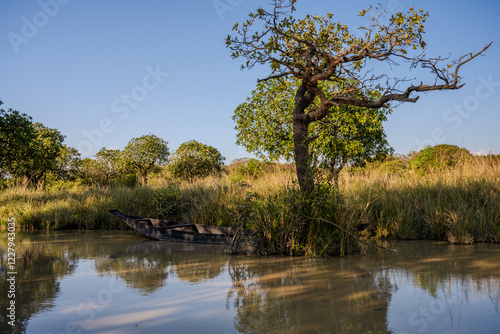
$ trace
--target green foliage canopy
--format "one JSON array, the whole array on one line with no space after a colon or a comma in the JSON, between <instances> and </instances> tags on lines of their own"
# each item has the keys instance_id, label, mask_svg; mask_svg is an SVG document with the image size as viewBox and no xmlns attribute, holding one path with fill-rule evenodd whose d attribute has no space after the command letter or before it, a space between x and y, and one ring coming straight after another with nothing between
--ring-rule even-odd
<instances>
[{"instance_id":1,"label":"green foliage canopy","mask_svg":"<svg viewBox=\"0 0 500 334\"><path fill-rule=\"evenodd\" d=\"M57 168L57 160L63 147L64 136L57 130L45 127L42 123L35 123L34 126L36 135L35 140L31 143L30 148L33 154L21 163L24 168L24 175L28 177L32 183L42 182L42 188L43 186L48 172L55 171Z\"/></svg>"},{"instance_id":2,"label":"green foliage canopy","mask_svg":"<svg viewBox=\"0 0 500 334\"><path fill-rule=\"evenodd\" d=\"M68 146L64 144L56 160L56 168L52 173L56 179L66 181L74 181L78 178L81 168L81 156L77 149Z\"/></svg>"},{"instance_id":3,"label":"green foliage canopy","mask_svg":"<svg viewBox=\"0 0 500 334\"><path fill-rule=\"evenodd\" d=\"M57 169L57 159L63 147L64 136L58 130L49 128L40 123L33 123L32 118L27 115L11 109L8 110L0 109L0 167L3 173L7 173L12 177L19 179L23 178L23 184L26 188L30 185L39 185L43 188L45 184L47 173Z\"/></svg>"},{"instance_id":4,"label":"green foliage canopy","mask_svg":"<svg viewBox=\"0 0 500 334\"><path fill-rule=\"evenodd\" d=\"M273 79L258 83L256 88L248 99L236 108L233 119L236 123L237 137L237 144L244 146L248 151L256 154L259 158L274 161L281 159L291 161L294 157L293 122L294 95L300 85L299 80L292 78L285 79ZM309 149L315 161L335 172L339 171L348 164L359 163L373 158L391 153L392 149L388 145L382 124L387 119L386 115L392 111L388 108L377 109L347 106L334 107L329 115L318 122L311 123L309 127ZM324 82L324 91L333 93L339 89L334 82ZM317 97L310 108L316 109L321 101ZM379 95L378 91L372 91L371 95Z\"/></svg>"},{"instance_id":5,"label":"green foliage canopy","mask_svg":"<svg viewBox=\"0 0 500 334\"><path fill-rule=\"evenodd\" d=\"M30 154L29 145L35 138L35 130L32 122L32 118L25 114L22 114L18 111L10 109L6 110L0 108L0 169L5 173L15 173L17 164ZM0 106L2 103L0 100Z\"/></svg>"},{"instance_id":6,"label":"green foliage canopy","mask_svg":"<svg viewBox=\"0 0 500 334\"><path fill-rule=\"evenodd\" d=\"M205 177L212 174L220 174L223 168L223 162L225 159L217 149L211 146L200 143L194 140L192 140L181 144L175 152L169 167L174 176L187 179L191 179L197 177Z\"/></svg>"},{"instance_id":7,"label":"green foliage canopy","mask_svg":"<svg viewBox=\"0 0 500 334\"><path fill-rule=\"evenodd\" d=\"M168 160L170 153L165 140L152 134L151 134L131 139L123 151L125 161L132 166L138 172L141 177L143 186L147 184L147 174L154 168L160 165L164 165Z\"/></svg>"},{"instance_id":8,"label":"green foliage canopy","mask_svg":"<svg viewBox=\"0 0 500 334\"><path fill-rule=\"evenodd\" d=\"M432 147L428 146L414 154L410 160L412 167L425 174L432 169L441 169L453 167L458 163L466 158L471 156L470 152L465 148L461 148L455 145L441 144Z\"/></svg>"},{"instance_id":9,"label":"green foliage canopy","mask_svg":"<svg viewBox=\"0 0 500 334\"><path fill-rule=\"evenodd\" d=\"M264 176L266 168L270 165L265 162L260 161L256 159L250 159L244 164L240 164L235 170L237 177L242 179L246 177L249 177L253 179L256 179Z\"/></svg>"},{"instance_id":10,"label":"green foliage canopy","mask_svg":"<svg viewBox=\"0 0 500 334\"><path fill-rule=\"evenodd\" d=\"M103 146L96 154L94 159L85 158L82 162L82 173L81 178L85 184L105 186L110 184L111 181L116 179L119 175L124 172L124 165L121 152L117 149L107 149Z\"/></svg>"}]
</instances>

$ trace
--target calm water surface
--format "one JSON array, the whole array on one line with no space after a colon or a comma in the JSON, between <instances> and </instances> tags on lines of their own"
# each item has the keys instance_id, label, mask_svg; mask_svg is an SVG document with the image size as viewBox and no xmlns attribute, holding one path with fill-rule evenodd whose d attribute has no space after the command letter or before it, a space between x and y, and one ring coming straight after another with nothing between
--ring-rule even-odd
<instances>
[{"instance_id":1,"label":"calm water surface","mask_svg":"<svg viewBox=\"0 0 500 334\"><path fill-rule=\"evenodd\" d=\"M0 233L0 252L2 259L0 289L0 329L2 333L324 333L500 333L500 245L457 246L433 242L392 242L389 246L417 255L418 259L400 253L395 254L382 250L371 250L367 254L331 259L305 259L301 258L228 256L224 247L200 246L151 241L129 232L57 232L27 233L17 232L16 243L16 327L9 326L7 315L8 300L7 234Z\"/></svg>"}]
</instances>

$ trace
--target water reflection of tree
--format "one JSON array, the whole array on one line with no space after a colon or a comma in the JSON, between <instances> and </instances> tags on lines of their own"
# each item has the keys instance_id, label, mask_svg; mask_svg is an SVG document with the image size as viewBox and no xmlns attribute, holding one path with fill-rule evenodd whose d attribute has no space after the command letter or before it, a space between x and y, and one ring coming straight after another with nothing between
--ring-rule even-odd
<instances>
[{"instance_id":1,"label":"water reflection of tree","mask_svg":"<svg viewBox=\"0 0 500 334\"><path fill-rule=\"evenodd\" d=\"M343 270L336 270L328 260L280 259L272 261L242 261L231 259L229 266L229 273L233 283L228 295L228 304L232 301L237 313L235 330L244 333L259 333L263 332L282 333L329 331L333 333L350 332L387 333L386 314L392 288L388 277L378 276L376 280L371 272L359 268L356 262L350 263L337 258L336 263L342 262Z\"/></svg>"},{"instance_id":2,"label":"water reflection of tree","mask_svg":"<svg viewBox=\"0 0 500 334\"><path fill-rule=\"evenodd\" d=\"M7 324L10 319L5 317L6 312L0 312L0 332L5 333L24 333L29 319L34 315L45 310L52 308L59 292L59 284L64 277L73 273L78 263L78 259L95 257L101 255L107 255L123 248L123 244L130 243L131 236L123 234L117 237L116 232L109 233L84 231L58 232L51 231L29 232L17 231L15 240L16 260L16 324L14 328ZM0 279L0 309L6 310L8 303L7 293L9 286L6 280L7 271L7 256L6 252L8 241L6 233L2 232L0 236L0 256L1 260Z\"/></svg>"},{"instance_id":3,"label":"water reflection of tree","mask_svg":"<svg viewBox=\"0 0 500 334\"><path fill-rule=\"evenodd\" d=\"M386 321L392 292L406 284L410 285L409 289L422 289L435 298L443 298L442 306L454 299L459 305L470 305L472 298L485 295L499 312L500 306L500 248L496 245L457 246L425 241L397 243L389 247L419 256L418 259L402 254L392 254L382 250L370 250L367 256L354 256L342 259L319 260L295 259L251 260L231 257L228 270L233 283L227 297L227 308L233 306L237 312L235 330L245 333L271 332L275 333L314 332L351 332L388 333L390 326ZM454 310L450 310L450 319L452 323ZM420 309L415 303L415 312Z\"/></svg>"},{"instance_id":4,"label":"water reflection of tree","mask_svg":"<svg viewBox=\"0 0 500 334\"><path fill-rule=\"evenodd\" d=\"M24 333L30 318L37 313L54 307L54 301L59 292L59 280L66 275L71 274L75 269L78 260L66 254L62 254L58 255L48 254L38 246L35 245L30 247L22 247L19 251L16 261L16 290L15 295L16 315L15 328L7 323L11 320L6 317L6 310L10 301L7 297L9 288L5 258L5 254L1 254L2 260L2 266L0 284L0 293L2 297L0 300L0 331L3 333Z\"/></svg>"},{"instance_id":5,"label":"water reflection of tree","mask_svg":"<svg viewBox=\"0 0 500 334\"><path fill-rule=\"evenodd\" d=\"M125 281L128 286L145 294L150 294L160 289L167 284L168 274L175 274L180 280L195 284L205 282L221 275L227 262L228 256L222 254L225 249L211 245L190 245L175 243L153 242L145 242L129 246L110 257L101 257L96 260L96 270L102 274L114 274Z\"/></svg>"},{"instance_id":6,"label":"water reflection of tree","mask_svg":"<svg viewBox=\"0 0 500 334\"><path fill-rule=\"evenodd\" d=\"M392 279L397 282L411 281L412 285L419 287L435 298L441 297L447 300L460 298L459 302L469 305L469 299L475 295L485 295L491 300L497 311L500 309L500 265L498 261L500 257L500 248L494 244L469 245L465 246L448 244L440 242L421 242L417 241L412 243L400 243L397 248L403 251L414 252L422 257L418 259L405 259L398 261L398 267L391 270Z\"/></svg>"},{"instance_id":7,"label":"water reflection of tree","mask_svg":"<svg viewBox=\"0 0 500 334\"><path fill-rule=\"evenodd\" d=\"M150 294L162 288L172 276L189 284L200 284L228 274L232 285L228 293L226 307L236 310L235 330L244 333L271 332L275 333L320 332L359 332L386 333L390 331L386 320L392 293L403 282L419 287L431 295L446 298L459 295L459 301L466 305L474 294L488 297L499 312L500 298L500 247L493 245L458 246L426 242L400 243L387 246L420 256L420 259L379 251L371 251L367 256L327 259L267 258L230 257L215 247L201 248L196 245L172 244L157 242L145 242L126 247L143 239L104 234L93 235L89 234L62 233L43 236L27 235L25 242L15 246L18 252L17 275L18 292L16 299L18 321L15 333L25 332L27 321L35 314L52 307L59 292L59 280L73 272L79 258L90 258L94 260L96 269L101 275L115 275L125 281L129 287L144 294ZM1 253L2 265L0 272L0 309L7 308L6 254ZM0 331L12 332L4 312L0 312ZM0 252L7 250L2 238Z\"/></svg>"},{"instance_id":8,"label":"water reflection of tree","mask_svg":"<svg viewBox=\"0 0 500 334\"><path fill-rule=\"evenodd\" d=\"M192 283L200 283L208 281L220 276L224 269L228 258L219 256L217 257L212 256L208 258L205 256L198 257L194 260L192 256L190 256L183 259L180 257L175 259L173 270L175 271L179 279L185 281Z\"/></svg>"},{"instance_id":9,"label":"water reflection of tree","mask_svg":"<svg viewBox=\"0 0 500 334\"><path fill-rule=\"evenodd\" d=\"M160 258L151 258L151 256L142 255L138 255L133 257L124 257L112 259L108 257L101 257L96 259L95 263L96 271L102 275L109 275L113 274L122 279L129 288L137 290L144 294L150 294L166 285L166 280L169 274L168 263Z\"/></svg>"}]
</instances>

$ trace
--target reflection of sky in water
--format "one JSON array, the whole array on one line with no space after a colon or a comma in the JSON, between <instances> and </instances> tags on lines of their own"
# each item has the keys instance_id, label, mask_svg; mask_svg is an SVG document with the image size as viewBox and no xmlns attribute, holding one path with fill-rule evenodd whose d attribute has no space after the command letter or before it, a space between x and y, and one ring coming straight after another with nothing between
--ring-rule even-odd
<instances>
[{"instance_id":1,"label":"reflection of sky in water","mask_svg":"<svg viewBox=\"0 0 500 334\"><path fill-rule=\"evenodd\" d=\"M60 288L62 292L56 302L56 306L49 311L38 314L30 320L27 333L152 333L234 333L234 310L226 309L227 290L231 284L227 273L202 284L181 281L174 275L169 276L163 288L146 295L137 290L127 288L123 281L112 275L98 275L95 271L94 260L81 260L75 273L61 281Z\"/></svg>"},{"instance_id":2,"label":"reflection of sky in water","mask_svg":"<svg viewBox=\"0 0 500 334\"><path fill-rule=\"evenodd\" d=\"M466 248L428 242L397 242L393 247L411 253L421 255L420 259L379 251L341 258L324 259L230 256L215 248L153 242L128 234L122 234L120 239L114 240L107 234L74 234L60 234L58 243L51 242L54 235L37 238L29 234L30 243L18 243L19 253L32 254L24 259L23 273L18 276L18 289L27 293L18 296L18 308L34 305L29 312L17 312L27 322L26 333L237 333L312 333L497 333L500 326L500 284L499 245L480 245Z\"/></svg>"},{"instance_id":3,"label":"reflection of sky in water","mask_svg":"<svg viewBox=\"0 0 500 334\"><path fill-rule=\"evenodd\" d=\"M394 270L391 276L393 283L397 284L398 289L392 293L387 316L389 329L397 333L498 333L500 322L498 306L499 306L499 279L482 279L474 280L471 276L462 281L452 277L445 279L443 283L439 284L438 289L433 293L415 284L413 274L404 273L400 270Z\"/></svg>"}]
</instances>

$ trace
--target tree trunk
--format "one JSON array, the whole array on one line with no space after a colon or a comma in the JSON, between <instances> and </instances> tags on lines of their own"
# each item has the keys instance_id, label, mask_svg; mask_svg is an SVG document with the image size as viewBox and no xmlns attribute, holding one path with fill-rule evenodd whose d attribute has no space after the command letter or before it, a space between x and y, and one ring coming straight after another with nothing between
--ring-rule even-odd
<instances>
[{"instance_id":1,"label":"tree trunk","mask_svg":"<svg viewBox=\"0 0 500 334\"><path fill-rule=\"evenodd\" d=\"M29 175L25 174L24 177L22 184L23 189L26 190L29 188L30 183L30 179L31 179Z\"/></svg>"},{"instance_id":2,"label":"tree trunk","mask_svg":"<svg viewBox=\"0 0 500 334\"><path fill-rule=\"evenodd\" d=\"M39 187L41 190L45 190L46 178L46 174L44 173L39 182L40 183Z\"/></svg>"},{"instance_id":3,"label":"tree trunk","mask_svg":"<svg viewBox=\"0 0 500 334\"><path fill-rule=\"evenodd\" d=\"M140 174L142 182L142 186L146 186L147 184L147 172L141 172Z\"/></svg>"},{"instance_id":4,"label":"tree trunk","mask_svg":"<svg viewBox=\"0 0 500 334\"><path fill-rule=\"evenodd\" d=\"M303 121L294 119L293 126L294 149L297 177L301 192L308 195L314 190L314 177L311 165L311 158L309 154L309 146L307 141L308 135L308 124Z\"/></svg>"},{"instance_id":5,"label":"tree trunk","mask_svg":"<svg viewBox=\"0 0 500 334\"><path fill-rule=\"evenodd\" d=\"M297 177L301 192L304 194L309 195L314 189L314 174L311 165L312 162L309 154L308 131L308 127L309 123L304 116L306 108L312 103L314 96L307 91L304 84L302 84L297 91L295 98L295 104L293 112L293 129L294 149L296 168Z\"/></svg>"},{"instance_id":6,"label":"tree trunk","mask_svg":"<svg viewBox=\"0 0 500 334\"><path fill-rule=\"evenodd\" d=\"M338 191L339 187L339 177L340 173L343 168L344 167L336 168L332 166L330 169L331 174L334 182L334 186Z\"/></svg>"}]
</instances>

